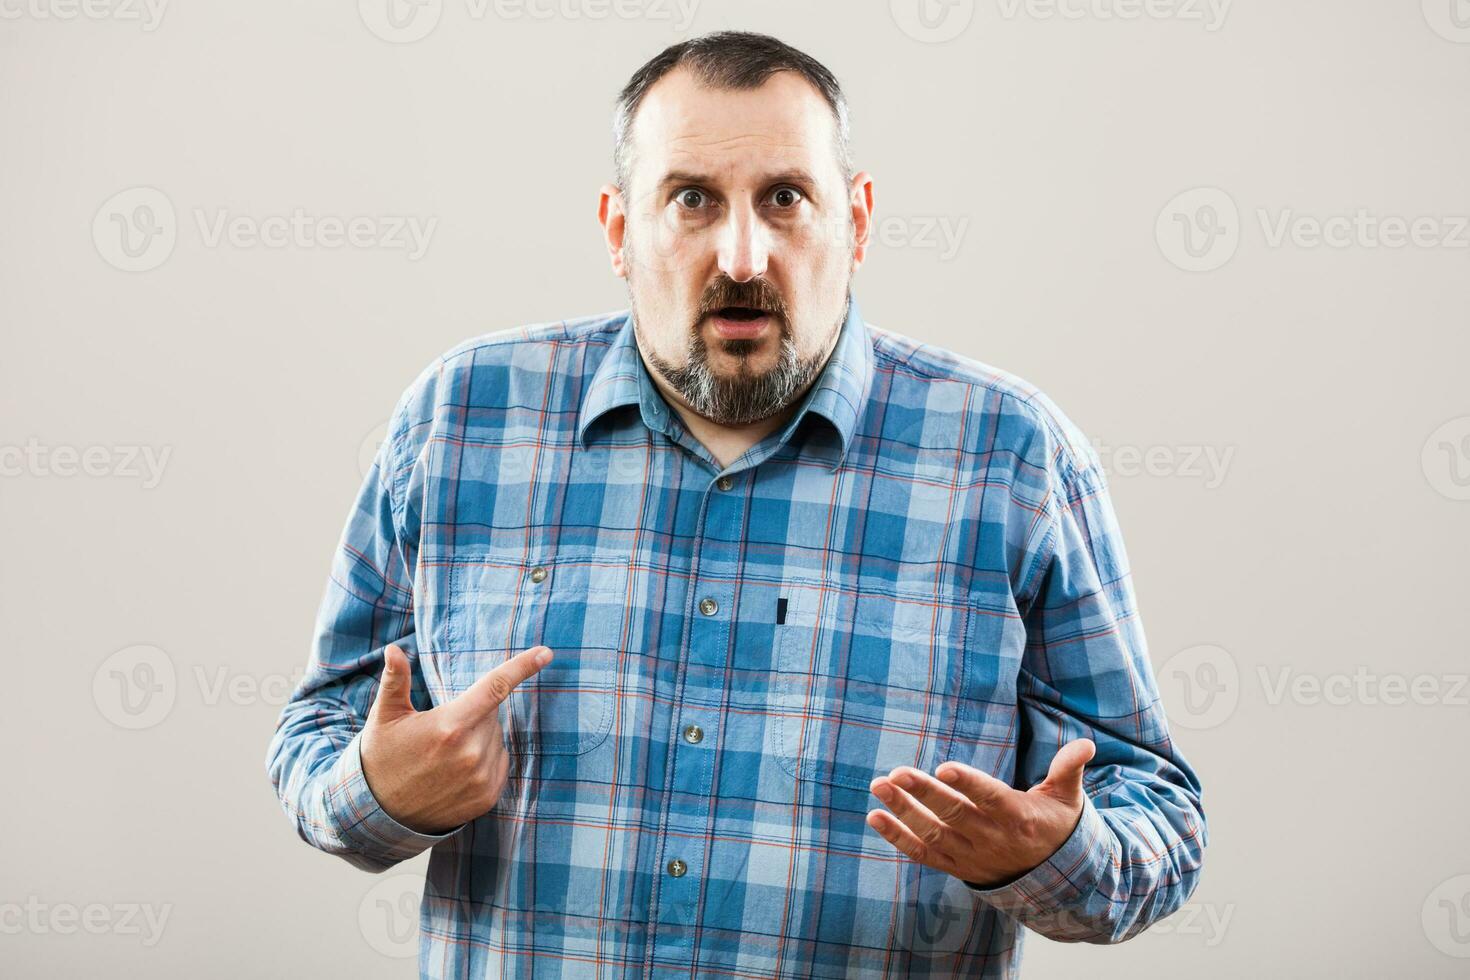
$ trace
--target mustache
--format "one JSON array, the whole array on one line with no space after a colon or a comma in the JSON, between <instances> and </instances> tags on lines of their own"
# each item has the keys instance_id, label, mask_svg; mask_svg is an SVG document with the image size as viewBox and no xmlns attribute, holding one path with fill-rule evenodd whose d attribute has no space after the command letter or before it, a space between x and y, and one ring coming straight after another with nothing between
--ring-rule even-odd
<instances>
[{"instance_id":1,"label":"mustache","mask_svg":"<svg viewBox=\"0 0 1470 980\"><path fill-rule=\"evenodd\" d=\"M698 312L700 320L720 309L733 306L759 309L775 316L784 322L787 318L786 305L780 292L765 278L757 278L738 283L726 276L722 276L706 288L701 298Z\"/></svg>"}]
</instances>

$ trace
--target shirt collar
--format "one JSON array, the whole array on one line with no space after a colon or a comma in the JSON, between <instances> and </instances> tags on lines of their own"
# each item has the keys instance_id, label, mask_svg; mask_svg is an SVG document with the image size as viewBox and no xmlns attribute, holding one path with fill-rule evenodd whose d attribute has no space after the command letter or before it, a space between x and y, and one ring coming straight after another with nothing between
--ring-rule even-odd
<instances>
[{"instance_id":1,"label":"shirt collar","mask_svg":"<svg viewBox=\"0 0 1470 980\"><path fill-rule=\"evenodd\" d=\"M871 386L873 371L872 341L856 300L850 297L848 310L832 352L778 439L784 444L808 413L827 420L838 436L837 446L827 457L834 471L841 463L851 443ZM672 412L646 371L638 350L630 311L622 312L622 323L587 387L579 413L578 438L585 449L591 424L608 412L623 405L639 405L644 423L652 430L666 432Z\"/></svg>"}]
</instances>

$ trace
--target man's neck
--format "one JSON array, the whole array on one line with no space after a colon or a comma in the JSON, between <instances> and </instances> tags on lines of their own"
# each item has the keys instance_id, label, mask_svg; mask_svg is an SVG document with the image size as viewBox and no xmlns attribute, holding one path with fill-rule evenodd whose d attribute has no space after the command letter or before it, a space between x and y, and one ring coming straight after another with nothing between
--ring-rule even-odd
<instances>
[{"instance_id":1,"label":"man's neck","mask_svg":"<svg viewBox=\"0 0 1470 980\"><path fill-rule=\"evenodd\" d=\"M709 451L722 470L763 438L785 424L793 415L805 391L799 392L785 408L770 416L744 425L728 425L714 422L695 412L661 375L649 365L640 348L639 355L649 376L666 401L674 410L692 436Z\"/></svg>"}]
</instances>

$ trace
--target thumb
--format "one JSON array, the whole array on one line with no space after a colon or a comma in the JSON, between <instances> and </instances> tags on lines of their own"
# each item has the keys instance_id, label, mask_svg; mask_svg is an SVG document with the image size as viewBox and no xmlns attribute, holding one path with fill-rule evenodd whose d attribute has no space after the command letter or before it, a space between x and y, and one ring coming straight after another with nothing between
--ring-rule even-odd
<instances>
[{"instance_id":1,"label":"thumb","mask_svg":"<svg viewBox=\"0 0 1470 980\"><path fill-rule=\"evenodd\" d=\"M389 644L384 651L384 668L379 689L368 716L368 721L381 723L416 713L411 701L410 668L406 653L395 644Z\"/></svg>"},{"instance_id":2,"label":"thumb","mask_svg":"<svg viewBox=\"0 0 1470 980\"><path fill-rule=\"evenodd\" d=\"M1076 801L1083 796L1083 776L1086 764L1095 755L1095 744L1089 739L1084 738L1071 741L1062 747L1053 758L1046 779L1037 788L1056 798L1068 801Z\"/></svg>"}]
</instances>

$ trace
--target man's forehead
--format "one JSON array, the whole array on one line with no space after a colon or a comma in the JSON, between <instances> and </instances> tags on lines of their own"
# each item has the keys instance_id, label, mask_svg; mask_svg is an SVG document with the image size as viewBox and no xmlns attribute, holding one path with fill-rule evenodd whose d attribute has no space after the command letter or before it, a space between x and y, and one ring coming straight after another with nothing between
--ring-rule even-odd
<instances>
[{"instance_id":1,"label":"man's forehead","mask_svg":"<svg viewBox=\"0 0 1470 980\"><path fill-rule=\"evenodd\" d=\"M756 89L714 88L700 83L691 72L678 68L650 87L638 111L633 134L634 154L645 177L656 180L667 171L707 171L712 176L729 176L748 172L798 170L819 174L834 166L835 122L830 108L816 88L795 72L777 72Z\"/></svg>"}]
</instances>

